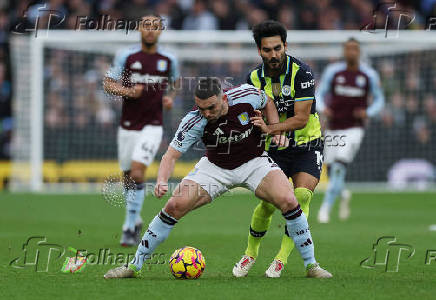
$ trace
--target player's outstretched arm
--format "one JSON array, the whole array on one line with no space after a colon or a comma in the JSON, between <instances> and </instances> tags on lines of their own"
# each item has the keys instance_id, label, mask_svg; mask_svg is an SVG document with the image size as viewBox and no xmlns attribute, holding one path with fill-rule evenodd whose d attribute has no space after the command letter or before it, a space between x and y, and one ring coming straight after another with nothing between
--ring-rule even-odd
<instances>
[{"instance_id":1,"label":"player's outstretched arm","mask_svg":"<svg viewBox=\"0 0 436 300\"><path fill-rule=\"evenodd\" d=\"M267 103L262 111L263 115L265 115L269 124L274 124L279 123L279 116L275 105L273 101L269 96L268 98Z\"/></svg>"},{"instance_id":2,"label":"player's outstretched arm","mask_svg":"<svg viewBox=\"0 0 436 300\"><path fill-rule=\"evenodd\" d=\"M140 97L144 88L144 86L140 84L137 84L131 87L125 87L117 81L109 77L105 77L103 81L103 85L105 92L106 92L113 95L125 97L136 98Z\"/></svg>"},{"instance_id":3,"label":"player's outstretched arm","mask_svg":"<svg viewBox=\"0 0 436 300\"><path fill-rule=\"evenodd\" d=\"M168 190L168 180L173 172L176 161L182 156L182 152L176 150L169 145L168 149L162 158L159 169L157 178L157 182L155 188L155 196L160 198L166 194Z\"/></svg>"}]
</instances>

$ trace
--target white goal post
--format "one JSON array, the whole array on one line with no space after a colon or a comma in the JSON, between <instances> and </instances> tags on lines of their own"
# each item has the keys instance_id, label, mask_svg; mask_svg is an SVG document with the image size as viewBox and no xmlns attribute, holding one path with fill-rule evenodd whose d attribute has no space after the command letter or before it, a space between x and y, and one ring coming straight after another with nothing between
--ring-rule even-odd
<instances>
[{"instance_id":1,"label":"white goal post","mask_svg":"<svg viewBox=\"0 0 436 300\"><path fill-rule=\"evenodd\" d=\"M9 186L11 191L48 191L54 186L62 186L69 183L69 178L59 180L53 179L64 176L53 165L65 164L72 160L77 161L93 160L116 161L116 156L112 150L99 157L99 147L106 148L108 144L94 145L96 139L105 138L108 120L116 122L116 117L108 117L101 123L80 119L83 106L71 102L78 99L68 93L79 93L80 85L75 82L81 75L86 78L86 88L97 84L93 80L100 77L86 70L99 71L100 65L105 65L120 48L139 42L139 33L132 33L127 35L122 31L73 31L55 30L46 32L40 31L37 37L30 35L14 35L11 39L11 51L14 88L13 107L14 127L12 143L12 172ZM429 31L399 31L386 37L383 32L373 33L354 31L288 31L288 53L311 63L316 62L315 72L318 79L324 66L342 56L342 43L350 37L355 37L361 43L364 60L371 62L375 59L380 69L387 74L393 70L393 77L399 93L410 94L408 87L402 84L407 80L406 74L411 63L408 57L412 56L416 61L422 59L416 72L420 76L430 76L426 64L436 61L436 33ZM261 62L250 31L164 31L160 39L162 45L176 55L181 66L181 76L201 76L205 65L211 64L210 72L219 67L223 76L228 69L228 77L245 78L249 68ZM351 174L354 180L366 185L375 181L377 186L385 186L387 173L385 169L380 170L385 174ZM178 109L171 113L173 119L168 126L172 127L185 111L188 100L181 101ZM419 87L425 91L415 90L417 99L436 92L436 88L426 83ZM105 113L111 115L119 105L107 108L107 104L96 101L93 105L105 107L95 111L104 117ZM377 150L373 150L374 162L368 164L368 169L385 160ZM64 98L61 106L54 109L49 105L54 105L56 95ZM404 127L412 127L420 121L405 120ZM397 94L395 90L387 94L388 105L392 100ZM85 133L88 125L94 128L95 135ZM68 111L63 120L56 112ZM406 157L402 154L396 154L396 161ZM62 146L62 139L68 142L68 146ZM400 148L406 142L399 138ZM390 126L385 134L394 132ZM73 179L74 184L80 183L80 179ZM382 151L393 151L391 146ZM87 91L77 97L86 97ZM116 139L112 141L116 150ZM181 94L180 99L188 97ZM428 79L420 78L422 82Z\"/></svg>"}]
</instances>

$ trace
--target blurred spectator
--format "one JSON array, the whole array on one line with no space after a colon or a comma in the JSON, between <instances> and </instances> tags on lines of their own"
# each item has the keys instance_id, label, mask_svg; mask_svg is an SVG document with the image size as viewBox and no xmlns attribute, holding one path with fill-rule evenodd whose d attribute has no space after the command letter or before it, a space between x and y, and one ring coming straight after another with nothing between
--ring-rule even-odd
<instances>
[{"instance_id":1,"label":"blurred spectator","mask_svg":"<svg viewBox=\"0 0 436 300\"><path fill-rule=\"evenodd\" d=\"M206 2L202 0L195 0L191 10L184 20L182 28L185 30L213 30L217 29L217 20L215 16L208 11L206 6Z\"/></svg>"},{"instance_id":2,"label":"blurred spectator","mask_svg":"<svg viewBox=\"0 0 436 300\"><path fill-rule=\"evenodd\" d=\"M236 25L238 21L238 17L239 17L230 6L229 2L225 0L215 0L217 1L213 1L212 8L213 6L213 11L217 19L218 23L218 29L223 30L232 30L236 28Z\"/></svg>"},{"instance_id":3,"label":"blurred spectator","mask_svg":"<svg viewBox=\"0 0 436 300\"><path fill-rule=\"evenodd\" d=\"M433 129L436 124L436 100L434 95L430 94L429 94L425 97L424 102L424 110L426 113L428 118L430 122L431 121L433 125L432 127Z\"/></svg>"},{"instance_id":4,"label":"blurred spectator","mask_svg":"<svg viewBox=\"0 0 436 300\"><path fill-rule=\"evenodd\" d=\"M9 117L11 114L11 86L10 82L6 79L5 74L6 76L6 69L4 63L0 63L0 119L2 118Z\"/></svg>"},{"instance_id":5,"label":"blurred spectator","mask_svg":"<svg viewBox=\"0 0 436 300\"><path fill-rule=\"evenodd\" d=\"M282 23L288 30L292 30L295 29L295 10L293 10L290 6L286 5L283 5L279 10L278 17L278 21Z\"/></svg>"}]
</instances>

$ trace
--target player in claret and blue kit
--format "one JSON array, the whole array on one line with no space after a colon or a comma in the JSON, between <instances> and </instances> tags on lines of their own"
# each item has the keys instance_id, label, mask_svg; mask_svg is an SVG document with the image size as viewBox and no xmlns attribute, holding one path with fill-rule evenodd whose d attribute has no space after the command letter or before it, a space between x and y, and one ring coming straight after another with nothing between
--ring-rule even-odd
<instances>
[{"instance_id":1,"label":"player in claret and blue kit","mask_svg":"<svg viewBox=\"0 0 436 300\"><path fill-rule=\"evenodd\" d=\"M211 77L199 81L195 91L195 102L197 109L188 113L181 123L160 165L155 191L156 197L162 197L168 190L168 180L172 173L177 159L195 143L202 140L206 147L206 155L196 164L195 169L184 178L159 214L152 220L139 245L135 257L131 263L110 270L105 274L104 278L118 278L135 277L143 265L145 259L150 258L156 247L166 239L177 222L190 211L210 202L233 187L238 186L246 187L255 193L257 197L272 204L281 211L286 223L286 229L296 245L307 269L307 277L331 277L330 273L320 267L315 258L313 243L307 220L296 199L287 177L266 153L262 132L250 121L259 115L261 110L269 123L274 124L280 120L273 101L262 91L247 84L222 92L219 80Z\"/></svg>"},{"instance_id":2,"label":"player in claret and blue kit","mask_svg":"<svg viewBox=\"0 0 436 300\"><path fill-rule=\"evenodd\" d=\"M118 132L118 156L120 167L123 172L126 191L126 215L120 245L125 246L137 245L139 241L142 225L140 214L145 194L144 184L146 169L152 162L160 145L163 133L162 124L162 106L169 110L172 106L175 90L170 88L173 82L177 81L179 74L177 62L174 56L159 48L157 44L162 28L162 20L157 14L148 14L142 18L140 30L141 34L141 44L120 51L115 57L113 65L104 79L104 85L105 91L113 95L122 96L123 100L120 126Z\"/></svg>"},{"instance_id":3,"label":"player in claret and blue kit","mask_svg":"<svg viewBox=\"0 0 436 300\"><path fill-rule=\"evenodd\" d=\"M344 62L333 63L327 67L322 77L317 94L318 105L317 109L328 119L328 129L325 133L327 140L339 139L341 143L335 146L327 144L324 151L325 161L329 167L329 184L318 215L318 222L323 223L328 223L331 209L337 197L341 196L339 215L340 219L348 219L350 212L349 205L351 194L348 190L344 190L347 165L351 163L359 149L364 133L364 127L367 119L376 116L384 106L384 97L380 85L380 80L377 72L365 63L360 62L360 46L358 41L352 38L344 43ZM372 96L372 104L369 103L369 96Z\"/></svg>"}]
</instances>

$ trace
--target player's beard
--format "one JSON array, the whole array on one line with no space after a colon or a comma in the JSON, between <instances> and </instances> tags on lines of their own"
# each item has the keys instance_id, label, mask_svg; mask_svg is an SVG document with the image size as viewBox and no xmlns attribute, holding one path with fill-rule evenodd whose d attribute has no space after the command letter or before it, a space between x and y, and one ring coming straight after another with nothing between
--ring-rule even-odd
<instances>
[{"instance_id":1,"label":"player's beard","mask_svg":"<svg viewBox=\"0 0 436 300\"><path fill-rule=\"evenodd\" d=\"M142 44L147 48L152 48L156 43L156 41L149 43L151 42L148 42L142 41Z\"/></svg>"},{"instance_id":2,"label":"player's beard","mask_svg":"<svg viewBox=\"0 0 436 300\"><path fill-rule=\"evenodd\" d=\"M277 58L272 58L268 60L267 58L262 57L264 64L265 65L267 66L267 70L270 72L275 73L281 73L282 69L283 71L285 60L286 62L286 55L287 54L283 53L280 58L280 60L275 59ZM276 67L271 65L271 63L278 63Z\"/></svg>"}]
</instances>

